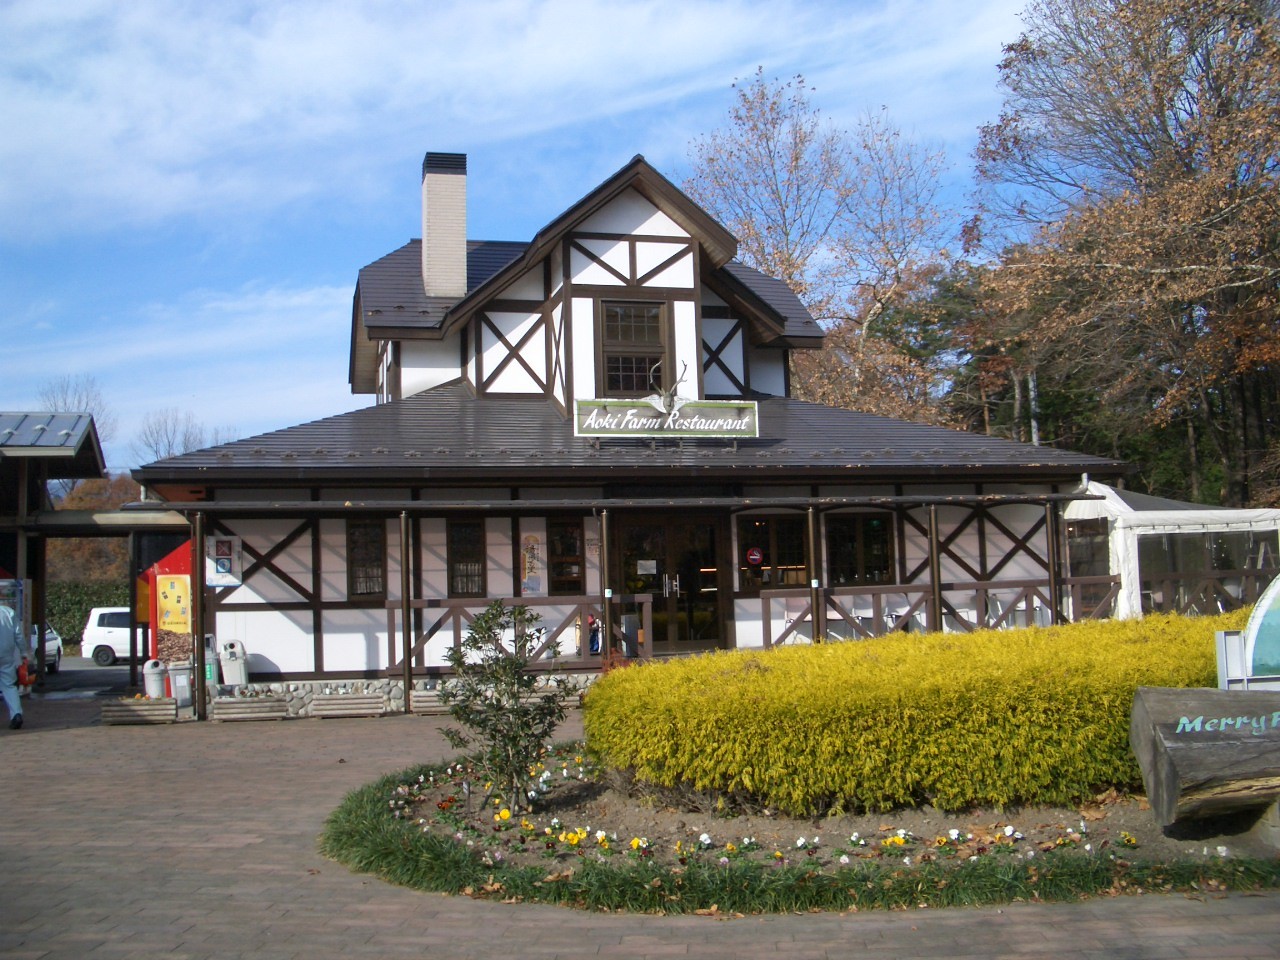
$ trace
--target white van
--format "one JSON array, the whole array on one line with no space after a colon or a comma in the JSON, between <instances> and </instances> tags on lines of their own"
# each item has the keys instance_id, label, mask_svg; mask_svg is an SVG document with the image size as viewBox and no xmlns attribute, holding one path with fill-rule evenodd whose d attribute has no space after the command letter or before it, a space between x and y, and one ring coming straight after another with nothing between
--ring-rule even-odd
<instances>
[{"instance_id":1,"label":"white van","mask_svg":"<svg viewBox=\"0 0 1280 960\"><path fill-rule=\"evenodd\" d=\"M129 636L130 612L128 607L100 607L91 609L82 637L81 650L82 655L89 656L100 666L111 666L118 659L128 659L131 653ZM144 646L144 636L141 626L138 631L138 654L140 661L146 659L147 652Z\"/></svg>"}]
</instances>

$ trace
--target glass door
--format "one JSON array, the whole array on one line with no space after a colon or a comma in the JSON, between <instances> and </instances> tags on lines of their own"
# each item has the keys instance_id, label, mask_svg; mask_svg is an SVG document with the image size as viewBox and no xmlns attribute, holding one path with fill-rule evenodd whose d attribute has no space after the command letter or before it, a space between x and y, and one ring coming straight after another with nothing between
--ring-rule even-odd
<instances>
[{"instance_id":1,"label":"glass door","mask_svg":"<svg viewBox=\"0 0 1280 960\"><path fill-rule=\"evenodd\" d=\"M682 517L624 518L619 521L619 549L614 581L624 593L649 593L653 595L653 638L647 638L656 654L690 652L723 646L720 578L717 544L720 525L717 521ZM634 631L636 624L624 621L624 630Z\"/></svg>"}]
</instances>

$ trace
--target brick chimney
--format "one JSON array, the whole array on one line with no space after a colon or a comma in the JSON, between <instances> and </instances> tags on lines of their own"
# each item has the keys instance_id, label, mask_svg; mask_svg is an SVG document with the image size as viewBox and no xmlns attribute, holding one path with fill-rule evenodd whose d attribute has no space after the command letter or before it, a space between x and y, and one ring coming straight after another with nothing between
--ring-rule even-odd
<instances>
[{"instance_id":1,"label":"brick chimney","mask_svg":"<svg viewBox=\"0 0 1280 960\"><path fill-rule=\"evenodd\" d=\"M466 220L466 154L428 152L422 162L422 271L425 293L430 296L461 297L466 293L467 279Z\"/></svg>"}]
</instances>

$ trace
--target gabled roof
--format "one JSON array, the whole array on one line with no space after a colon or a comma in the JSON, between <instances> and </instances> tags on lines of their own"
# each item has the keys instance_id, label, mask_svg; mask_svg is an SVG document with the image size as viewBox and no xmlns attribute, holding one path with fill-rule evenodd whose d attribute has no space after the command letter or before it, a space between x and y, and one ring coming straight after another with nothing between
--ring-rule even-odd
<instances>
[{"instance_id":1,"label":"gabled roof","mask_svg":"<svg viewBox=\"0 0 1280 960\"><path fill-rule=\"evenodd\" d=\"M368 390L378 353L370 340L441 336L547 256L553 247L569 232L628 190L636 190L699 241L705 262L734 296L736 306L747 314L767 318L777 331L767 340L782 340L804 346L817 345L824 333L788 286L734 259L738 242L727 230L639 155L542 229L529 242L469 240L467 247L467 293L462 299L426 296L421 271L421 239L411 239L402 247L359 270L353 307L350 382L355 385L359 374Z\"/></svg>"},{"instance_id":2,"label":"gabled roof","mask_svg":"<svg viewBox=\"0 0 1280 960\"><path fill-rule=\"evenodd\" d=\"M105 461L92 416L87 413L34 412L0 412L0 460L23 458L38 458L46 463L46 476L50 479L80 479L102 477L105 472Z\"/></svg>"},{"instance_id":3,"label":"gabled roof","mask_svg":"<svg viewBox=\"0 0 1280 960\"><path fill-rule=\"evenodd\" d=\"M573 436L573 424L544 399L479 398L459 381L399 400L159 461L133 471L143 484L259 484L265 482L356 484L362 486L436 482L468 484L562 483L570 469L575 483L645 481L721 478L727 482L815 481L840 482L961 482L1075 478L1086 472L1102 475L1122 473L1117 461L776 397L759 398L759 440L660 442L617 440L596 442Z\"/></svg>"},{"instance_id":4,"label":"gabled roof","mask_svg":"<svg viewBox=\"0 0 1280 960\"><path fill-rule=\"evenodd\" d=\"M537 233L520 259L508 265L485 288L470 291L450 313L450 319L463 319L486 298L493 295L544 258L563 237L626 191L634 189L699 241L704 255L713 267L723 266L737 254L737 240L723 226L649 164L642 155L636 155L630 162Z\"/></svg>"}]
</instances>

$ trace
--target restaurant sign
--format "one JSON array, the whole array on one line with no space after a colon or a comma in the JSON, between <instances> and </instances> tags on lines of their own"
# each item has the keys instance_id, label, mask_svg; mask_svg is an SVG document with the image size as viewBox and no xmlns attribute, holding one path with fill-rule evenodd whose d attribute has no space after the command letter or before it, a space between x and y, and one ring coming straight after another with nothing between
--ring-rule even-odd
<instances>
[{"instance_id":1,"label":"restaurant sign","mask_svg":"<svg viewBox=\"0 0 1280 960\"><path fill-rule=\"evenodd\" d=\"M759 436L757 403L753 401L721 400L693 400L676 397L655 396L637 399L601 399L575 400L575 436L592 437L702 438L755 438Z\"/></svg>"}]
</instances>

